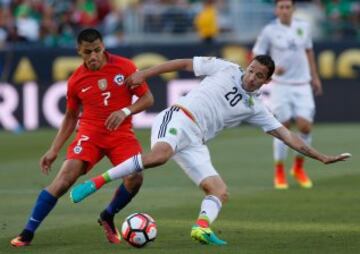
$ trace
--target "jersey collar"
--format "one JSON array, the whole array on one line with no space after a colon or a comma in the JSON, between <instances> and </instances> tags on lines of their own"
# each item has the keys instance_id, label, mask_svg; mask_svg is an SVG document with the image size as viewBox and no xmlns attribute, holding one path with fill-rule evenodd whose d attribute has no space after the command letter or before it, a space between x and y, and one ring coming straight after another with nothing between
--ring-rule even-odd
<instances>
[{"instance_id":1,"label":"jersey collar","mask_svg":"<svg viewBox=\"0 0 360 254\"><path fill-rule=\"evenodd\" d=\"M293 25L293 18L291 21L290 25L288 26L281 23L279 18L277 18L276 21L276 23L280 26L288 29L292 27Z\"/></svg>"}]
</instances>

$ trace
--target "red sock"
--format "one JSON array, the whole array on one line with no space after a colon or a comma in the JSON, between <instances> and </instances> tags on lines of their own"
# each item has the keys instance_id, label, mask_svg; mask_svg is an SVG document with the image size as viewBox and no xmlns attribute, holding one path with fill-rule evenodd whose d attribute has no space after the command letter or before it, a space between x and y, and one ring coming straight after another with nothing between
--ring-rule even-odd
<instances>
[{"instance_id":1,"label":"red sock","mask_svg":"<svg viewBox=\"0 0 360 254\"><path fill-rule=\"evenodd\" d=\"M93 181L95 183L96 189L100 189L106 182L105 178L101 175L98 176L91 179L91 181Z\"/></svg>"},{"instance_id":2,"label":"red sock","mask_svg":"<svg viewBox=\"0 0 360 254\"><path fill-rule=\"evenodd\" d=\"M275 166L276 174L284 174L284 165L282 161L279 161L275 163Z\"/></svg>"},{"instance_id":3,"label":"red sock","mask_svg":"<svg viewBox=\"0 0 360 254\"><path fill-rule=\"evenodd\" d=\"M208 228L209 226L209 221L207 219L199 218L198 220L197 218L196 224L199 226L203 228Z\"/></svg>"},{"instance_id":4,"label":"red sock","mask_svg":"<svg viewBox=\"0 0 360 254\"><path fill-rule=\"evenodd\" d=\"M294 160L294 170L296 170L303 169L304 159L304 157L298 156L296 156Z\"/></svg>"}]
</instances>

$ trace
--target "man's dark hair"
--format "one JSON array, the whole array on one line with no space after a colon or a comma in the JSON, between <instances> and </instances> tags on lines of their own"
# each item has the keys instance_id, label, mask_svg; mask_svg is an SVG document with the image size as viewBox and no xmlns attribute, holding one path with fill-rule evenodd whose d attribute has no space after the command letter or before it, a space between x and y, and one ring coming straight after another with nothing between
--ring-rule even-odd
<instances>
[{"instance_id":1,"label":"man's dark hair","mask_svg":"<svg viewBox=\"0 0 360 254\"><path fill-rule=\"evenodd\" d=\"M260 64L265 65L268 69L268 73L267 78L270 78L274 72L275 68L275 64L272 58L268 55L258 55L252 60L255 60L259 62Z\"/></svg>"},{"instance_id":2,"label":"man's dark hair","mask_svg":"<svg viewBox=\"0 0 360 254\"><path fill-rule=\"evenodd\" d=\"M285 0L275 0L275 4L279 3L280 2ZM295 3L295 1L294 0L290 0L293 6Z\"/></svg>"},{"instance_id":3,"label":"man's dark hair","mask_svg":"<svg viewBox=\"0 0 360 254\"><path fill-rule=\"evenodd\" d=\"M80 44L84 41L89 42L93 42L98 39L101 41L102 41L102 36L100 33L100 32L95 29L91 28L87 28L87 29L82 30L79 34L77 38L77 43Z\"/></svg>"}]
</instances>

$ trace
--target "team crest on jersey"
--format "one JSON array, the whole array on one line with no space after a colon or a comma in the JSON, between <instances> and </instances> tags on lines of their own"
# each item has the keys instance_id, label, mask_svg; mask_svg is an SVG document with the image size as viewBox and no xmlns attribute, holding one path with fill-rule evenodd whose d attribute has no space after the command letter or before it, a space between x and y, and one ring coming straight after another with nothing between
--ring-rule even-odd
<instances>
[{"instance_id":1,"label":"team crest on jersey","mask_svg":"<svg viewBox=\"0 0 360 254\"><path fill-rule=\"evenodd\" d=\"M297 30L297 34L301 37L303 36L304 30L303 32L302 28L298 28Z\"/></svg>"},{"instance_id":2,"label":"team crest on jersey","mask_svg":"<svg viewBox=\"0 0 360 254\"><path fill-rule=\"evenodd\" d=\"M82 150L82 146L78 145L76 146L75 146L73 150L75 154L80 154Z\"/></svg>"},{"instance_id":3,"label":"team crest on jersey","mask_svg":"<svg viewBox=\"0 0 360 254\"><path fill-rule=\"evenodd\" d=\"M114 80L115 83L119 86L121 86L124 82L124 75L120 74L116 74L118 75L115 75Z\"/></svg>"},{"instance_id":4,"label":"team crest on jersey","mask_svg":"<svg viewBox=\"0 0 360 254\"><path fill-rule=\"evenodd\" d=\"M103 91L104 90L106 90L107 86L107 80L105 79L102 79L98 80L98 85L99 89Z\"/></svg>"}]
</instances>

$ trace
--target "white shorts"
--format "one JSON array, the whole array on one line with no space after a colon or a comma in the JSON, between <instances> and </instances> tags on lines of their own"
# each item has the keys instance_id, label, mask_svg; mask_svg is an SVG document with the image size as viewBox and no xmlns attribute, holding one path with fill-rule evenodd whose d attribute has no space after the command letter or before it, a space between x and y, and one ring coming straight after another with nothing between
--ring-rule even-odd
<instances>
[{"instance_id":1,"label":"white shorts","mask_svg":"<svg viewBox=\"0 0 360 254\"><path fill-rule=\"evenodd\" d=\"M206 145L203 144L201 132L198 126L177 106L173 106L166 109L157 115L152 126L151 135L151 148L158 142L166 142L172 147L175 152L173 158L175 161L195 184L199 185L206 177L218 175L218 173L211 162L209 150Z\"/></svg>"},{"instance_id":2,"label":"white shorts","mask_svg":"<svg viewBox=\"0 0 360 254\"><path fill-rule=\"evenodd\" d=\"M272 82L262 88L262 93L267 93L262 97L265 99L265 103L278 120L282 123L294 118L300 117L312 122L314 118L315 112L315 106L313 94L310 84L296 85L289 85Z\"/></svg>"}]
</instances>

